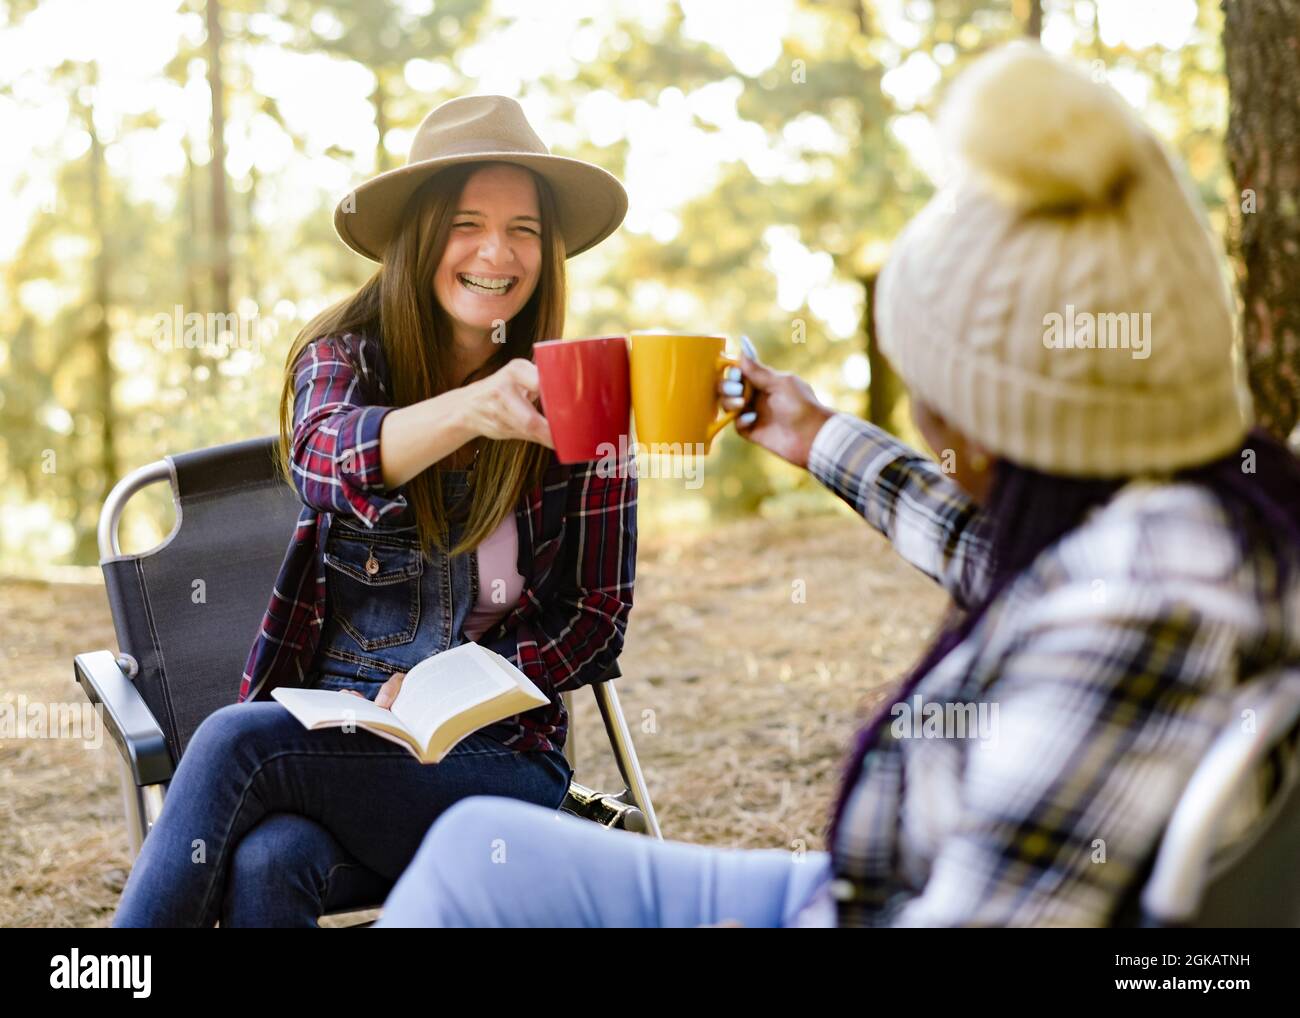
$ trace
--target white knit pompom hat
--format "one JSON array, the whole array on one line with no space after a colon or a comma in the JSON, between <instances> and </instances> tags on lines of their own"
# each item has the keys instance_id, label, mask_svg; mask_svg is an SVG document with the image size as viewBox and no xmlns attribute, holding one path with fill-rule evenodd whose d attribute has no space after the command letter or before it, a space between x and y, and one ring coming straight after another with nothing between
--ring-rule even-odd
<instances>
[{"instance_id":1,"label":"white knit pompom hat","mask_svg":"<svg viewBox=\"0 0 1300 1018\"><path fill-rule=\"evenodd\" d=\"M1218 457L1240 446L1253 419L1241 355L1235 348L1234 307L1204 211L1163 145L1115 92L1031 43L1013 43L983 56L953 83L939 127L958 172L901 233L878 280L875 314L881 349L913 393L965 434L1002 458L1050 473L1097 477L1163 473Z\"/></svg>"}]
</instances>

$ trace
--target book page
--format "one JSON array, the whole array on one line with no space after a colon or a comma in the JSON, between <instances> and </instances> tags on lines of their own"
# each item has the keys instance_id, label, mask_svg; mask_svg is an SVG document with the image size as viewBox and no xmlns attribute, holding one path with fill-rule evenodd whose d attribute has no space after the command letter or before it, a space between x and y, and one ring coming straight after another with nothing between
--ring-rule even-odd
<instances>
[{"instance_id":1,"label":"book page","mask_svg":"<svg viewBox=\"0 0 1300 1018\"><path fill-rule=\"evenodd\" d=\"M486 665L479 656L483 649L474 644L464 644L423 661L406 676L392 711L423 746L427 746L438 727L450 719L517 687L516 683L499 670Z\"/></svg>"},{"instance_id":2,"label":"book page","mask_svg":"<svg viewBox=\"0 0 1300 1018\"><path fill-rule=\"evenodd\" d=\"M409 728L389 710L379 707L369 700L336 690L279 687L271 691L272 697L282 704L309 730L319 723L374 722L400 728Z\"/></svg>"}]
</instances>

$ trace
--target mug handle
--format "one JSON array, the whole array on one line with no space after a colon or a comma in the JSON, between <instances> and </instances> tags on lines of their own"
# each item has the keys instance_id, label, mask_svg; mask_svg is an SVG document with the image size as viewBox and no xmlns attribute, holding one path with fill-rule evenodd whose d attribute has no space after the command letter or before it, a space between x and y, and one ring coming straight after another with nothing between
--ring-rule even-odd
<instances>
[{"instance_id":1,"label":"mug handle","mask_svg":"<svg viewBox=\"0 0 1300 1018\"><path fill-rule=\"evenodd\" d=\"M710 423L706 432L707 442L711 443L721 429L733 421L743 411L743 403L742 408L726 411L723 416ZM729 367L740 367L740 359L722 352L715 363L716 378L715 387L717 382L721 382L723 371ZM747 404L752 397L753 392L751 383L742 376L743 394L742 399Z\"/></svg>"}]
</instances>

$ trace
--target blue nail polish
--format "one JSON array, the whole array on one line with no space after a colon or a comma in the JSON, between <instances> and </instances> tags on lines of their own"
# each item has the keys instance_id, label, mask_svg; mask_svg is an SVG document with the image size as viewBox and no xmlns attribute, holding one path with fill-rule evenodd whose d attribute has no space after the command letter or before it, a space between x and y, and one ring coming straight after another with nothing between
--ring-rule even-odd
<instances>
[{"instance_id":1,"label":"blue nail polish","mask_svg":"<svg viewBox=\"0 0 1300 1018\"><path fill-rule=\"evenodd\" d=\"M737 424L742 427L748 427L753 424L757 417L756 412L751 411L740 415L737 419Z\"/></svg>"}]
</instances>

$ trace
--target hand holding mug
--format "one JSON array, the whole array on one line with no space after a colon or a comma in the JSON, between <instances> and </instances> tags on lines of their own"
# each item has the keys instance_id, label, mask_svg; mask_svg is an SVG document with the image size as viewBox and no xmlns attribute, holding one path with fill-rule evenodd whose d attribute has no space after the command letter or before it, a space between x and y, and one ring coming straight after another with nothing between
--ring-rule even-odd
<instances>
[{"instance_id":1,"label":"hand holding mug","mask_svg":"<svg viewBox=\"0 0 1300 1018\"><path fill-rule=\"evenodd\" d=\"M461 422L474 438L480 436L495 440L521 440L539 443L550 448L554 447L549 425L533 403L540 391L537 366L525 359L515 358L486 378L453 391L463 394Z\"/></svg>"},{"instance_id":2,"label":"hand holding mug","mask_svg":"<svg viewBox=\"0 0 1300 1018\"><path fill-rule=\"evenodd\" d=\"M717 389L727 411L744 410L736 420L735 429L745 438L799 467L806 468L812 443L821 427L835 412L819 401L808 383L792 373L777 371L761 363L747 338L742 337L742 355L738 371L740 378L731 377L737 369L729 369ZM742 380L752 387L752 395L748 400L744 397Z\"/></svg>"}]
</instances>

